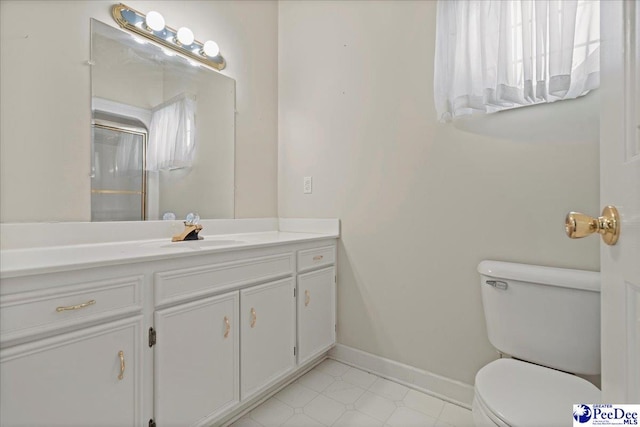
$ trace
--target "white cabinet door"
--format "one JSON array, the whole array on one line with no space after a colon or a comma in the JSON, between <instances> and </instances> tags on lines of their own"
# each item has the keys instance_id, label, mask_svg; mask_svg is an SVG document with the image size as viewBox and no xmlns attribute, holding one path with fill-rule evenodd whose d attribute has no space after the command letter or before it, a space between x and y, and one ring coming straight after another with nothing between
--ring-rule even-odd
<instances>
[{"instance_id":1,"label":"white cabinet door","mask_svg":"<svg viewBox=\"0 0 640 427\"><path fill-rule=\"evenodd\" d=\"M185 426L206 423L239 402L239 382L238 291L225 294L161 310L155 312L154 319L157 336L157 341L154 353L154 394L155 420L158 426Z\"/></svg>"},{"instance_id":2,"label":"white cabinet door","mask_svg":"<svg viewBox=\"0 0 640 427\"><path fill-rule=\"evenodd\" d=\"M335 268L331 267L321 270L304 274L298 276L298 294L297 303L298 325L297 331L298 345L298 364L302 364L330 348L335 344Z\"/></svg>"},{"instance_id":3,"label":"white cabinet door","mask_svg":"<svg viewBox=\"0 0 640 427\"><path fill-rule=\"evenodd\" d=\"M242 290L241 297L241 396L244 401L274 383L283 376L292 371L295 365L294 347L295 343L295 334L294 329L295 321L294 286L292 277L282 280Z\"/></svg>"},{"instance_id":4,"label":"white cabinet door","mask_svg":"<svg viewBox=\"0 0 640 427\"><path fill-rule=\"evenodd\" d=\"M142 316L118 321L0 350L0 426L82 426L99 425L122 426L139 426L143 424L141 408L142 387L141 346L143 342L142 329Z\"/></svg>"}]
</instances>

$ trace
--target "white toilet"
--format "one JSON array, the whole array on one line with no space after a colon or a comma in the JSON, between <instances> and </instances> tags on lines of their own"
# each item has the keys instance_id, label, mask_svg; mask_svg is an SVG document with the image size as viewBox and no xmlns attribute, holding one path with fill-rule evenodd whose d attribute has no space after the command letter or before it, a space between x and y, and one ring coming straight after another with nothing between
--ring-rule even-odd
<instances>
[{"instance_id":1,"label":"white toilet","mask_svg":"<svg viewBox=\"0 0 640 427\"><path fill-rule=\"evenodd\" d=\"M489 340L496 349L513 358L501 358L481 368L475 378L475 394L472 409L474 423L478 426L554 426L571 426L573 404L600 402L601 391L589 382L572 374L595 375L600 374L600 274L593 272L482 260L478 267L481 278L481 291Z\"/></svg>"}]
</instances>

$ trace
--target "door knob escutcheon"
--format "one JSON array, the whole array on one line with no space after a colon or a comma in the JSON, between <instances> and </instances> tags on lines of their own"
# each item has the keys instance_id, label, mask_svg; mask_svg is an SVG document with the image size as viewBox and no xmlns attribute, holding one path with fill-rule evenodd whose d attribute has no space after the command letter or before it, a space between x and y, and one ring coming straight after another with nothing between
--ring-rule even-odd
<instances>
[{"instance_id":1,"label":"door knob escutcheon","mask_svg":"<svg viewBox=\"0 0 640 427\"><path fill-rule=\"evenodd\" d=\"M565 222L565 230L568 237L575 239L585 237L596 232L601 234L603 241L608 245L615 245L618 239L620 232L620 227L619 214L617 210L614 206L606 206L602 212L602 216L596 218L577 212L569 212L566 217Z\"/></svg>"}]
</instances>

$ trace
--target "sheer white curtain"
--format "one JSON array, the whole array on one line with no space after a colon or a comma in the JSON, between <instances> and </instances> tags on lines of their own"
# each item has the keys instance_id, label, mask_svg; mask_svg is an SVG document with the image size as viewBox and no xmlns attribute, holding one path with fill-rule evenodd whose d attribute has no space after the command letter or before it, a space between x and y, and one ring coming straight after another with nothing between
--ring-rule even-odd
<instances>
[{"instance_id":1,"label":"sheer white curtain","mask_svg":"<svg viewBox=\"0 0 640 427\"><path fill-rule=\"evenodd\" d=\"M195 152L195 122L196 102L194 97L183 94L153 108L149 131L149 138L147 150L147 170L156 171L183 168L192 166Z\"/></svg>"},{"instance_id":2,"label":"sheer white curtain","mask_svg":"<svg viewBox=\"0 0 640 427\"><path fill-rule=\"evenodd\" d=\"M438 120L447 121L460 116L481 113L490 113L509 108L578 97L599 86L599 0L438 0L437 12L436 53L434 75L434 94Z\"/></svg>"}]
</instances>

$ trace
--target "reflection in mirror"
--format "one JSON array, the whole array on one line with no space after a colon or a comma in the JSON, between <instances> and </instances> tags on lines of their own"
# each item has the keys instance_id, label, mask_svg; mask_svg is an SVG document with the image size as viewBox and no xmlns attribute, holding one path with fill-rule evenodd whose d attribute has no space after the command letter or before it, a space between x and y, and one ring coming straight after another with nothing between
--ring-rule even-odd
<instances>
[{"instance_id":1,"label":"reflection in mirror","mask_svg":"<svg viewBox=\"0 0 640 427\"><path fill-rule=\"evenodd\" d=\"M102 121L95 118L92 129L93 148L92 153L93 158L92 171L91 207L92 221L125 220L126 221L146 219L146 176L145 159L147 139L147 130L143 126L137 127L127 127L120 123Z\"/></svg>"},{"instance_id":2,"label":"reflection in mirror","mask_svg":"<svg viewBox=\"0 0 640 427\"><path fill-rule=\"evenodd\" d=\"M106 221L175 218L184 218L188 212L196 212L204 219L233 218L234 204L235 82L230 78L161 47L98 21L92 19L92 104L93 132L91 168L92 174L92 221Z\"/></svg>"}]
</instances>

